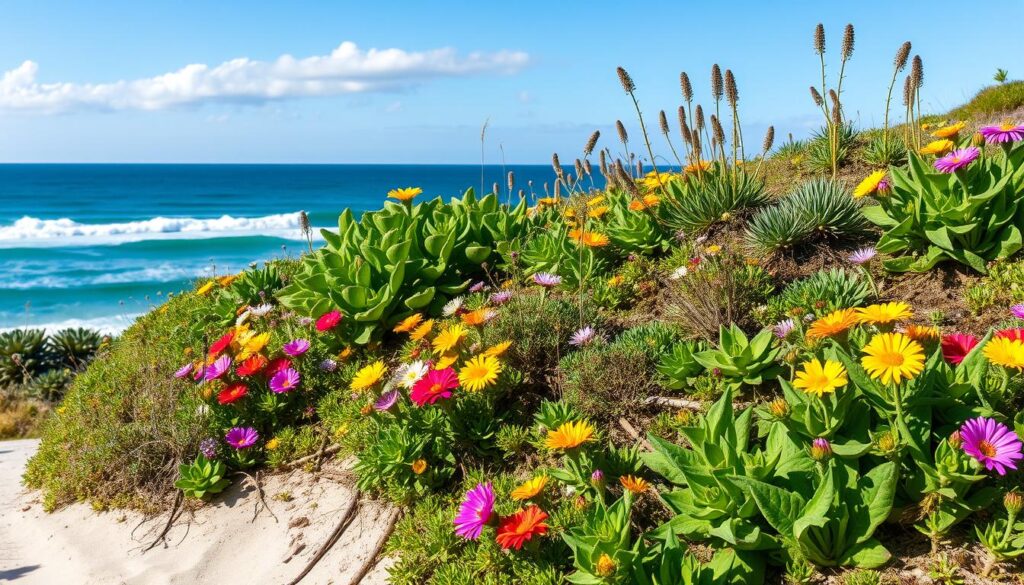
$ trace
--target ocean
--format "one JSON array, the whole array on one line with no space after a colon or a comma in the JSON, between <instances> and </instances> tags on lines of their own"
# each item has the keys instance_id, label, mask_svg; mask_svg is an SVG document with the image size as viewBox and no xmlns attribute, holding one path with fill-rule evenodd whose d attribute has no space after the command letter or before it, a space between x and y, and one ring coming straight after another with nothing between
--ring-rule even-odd
<instances>
[{"instance_id":1,"label":"ocean","mask_svg":"<svg viewBox=\"0 0 1024 585\"><path fill-rule=\"evenodd\" d=\"M0 330L27 326L54 329L79 325L113 333L122 330L139 315L162 303L168 293L188 289L198 277L234 273L256 262L300 254L304 247L299 228L299 211L307 212L314 227L336 228L338 214L346 207L358 212L379 208L391 188L413 186L424 188L424 196L458 197L468 187L481 188L480 165L215 165L84 164L0 164ZM514 171L517 187L543 196L543 182L554 182L550 165L490 165L483 167L485 190L490 191L495 181L505 190L506 171Z\"/></svg>"}]
</instances>

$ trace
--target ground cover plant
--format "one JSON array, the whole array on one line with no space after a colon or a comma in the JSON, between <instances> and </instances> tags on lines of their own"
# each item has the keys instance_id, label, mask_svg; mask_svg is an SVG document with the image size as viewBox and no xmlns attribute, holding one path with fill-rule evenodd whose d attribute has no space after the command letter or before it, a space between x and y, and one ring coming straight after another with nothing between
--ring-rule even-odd
<instances>
[{"instance_id":1,"label":"ground cover plant","mask_svg":"<svg viewBox=\"0 0 1024 585\"><path fill-rule=\"evenodd\" d=\"M813 39L823 78L810 91L826 125L805 145L791 140L773 153L773 128L756 154L743 146L736 75L714 65L708 107L697 102L687 73L681 75L676 129L662 111L657 124L676 164L655 157L633 79L622 67L617 72L627 103L641 117L642 135L631 140L620 122L616 144L603 144L595 131L571 167L553 157L554 184L543 196L502 205L497 192L425 200L414 186L394 189L381 209L356 218L346 210L321 247L297 259L203 281L140 319L79 376L50 420L25 478L54 507L85 499L98 507L130 505L159 509L177 498L206 502L246 474L335 450L352 456L356 487L403 508L387 549L394 583L581 583L704 584L921 582L919 575L954 584L966 573L975 583L1019 574L1023 554L1024 314L1019 291L1020 203L1024 196L1024 126L963 120L921 121L922 62L905 43L896 53L883 128L865 136L852 127L839 98L855 40L852 25L843 32L836 85L827 85L825 31L819 25ZM889 125L893 86L906 67L903 123ZM943 314L933 300L954 288L963 314Z\"/></svg>"}]
</instances>

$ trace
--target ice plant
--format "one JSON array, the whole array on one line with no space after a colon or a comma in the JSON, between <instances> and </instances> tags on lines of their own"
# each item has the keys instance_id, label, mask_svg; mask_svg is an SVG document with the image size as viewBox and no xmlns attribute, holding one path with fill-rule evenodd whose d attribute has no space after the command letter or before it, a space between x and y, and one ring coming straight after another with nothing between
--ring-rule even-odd
<instances>
[{"instance_id":1,"label":"ice plant","mask_svg":"<svg viewBox=\"0 0 1024 585\"><path fill-rule=\"evenodd\" d=\"M427 461L421 458L416 460L412 463L410 467L414 474L419 475L425 472L428 466Z\"/></svg>"},{"instance_id":2,"label":"ice plant","mask_svg":"<svg viewBox=\"0 0 1024 585\"><path fill-rule=\"evenodd\" d=\"M429 367L422 361L415 361L401 366L395 376L394 381L399 386L410 390L415 384L427 374Z\"/></svg>"},{"instance_id":3,"label":"ice plant","mask_svg":"<svg viewBox=\"0 0 1024 585\"><path fill-rule=\"evenodd\" d=\"M247 395L248 391L248 388L244 383L238 382L229 385L218 393L217 400L220 405L225 405L230 404L238 400Z\"/></svg>"},{"instance_id":4,"label":"ice plant","mask_svg":"<svg viewBox=\"0 0 1024 585\"><path fill-rule=\"evenodd\" d=\"M1016 304L1010 307L1010 312L1012 316L1018 319L1024 319L1024 304Z\"/></svg>"},{"instance_id":5,"label":"ice plant","mask_svg":"<svg viewBox=\"0 0 1024 585\"><path fill-rule=\"evenodd\" d=\"M540 272L533 275L533 279L534 283L545 288L551 288L561 283L562 279L561 277L550 273Z\"/></svg>"},{"instance_id":6,"label":"ice plant","mask_svg":"<svg viewBox=\"0 0 1024 585\"><path fill-rule=\"evenodd\" d=\"M231 357L227 356L221 356L206 368L205 375L205 379L208 381L217 379L224 375L230 368L232 361Z\"/></svg>"},{"instance_id":7,"label":"ice plant","mask_svg":"<svg viewBox=\"0 0 1024 585\"><path fill-rule=\"evenodd\" d=\"M570 339L569 344L577 347L581 347L589 344L595 341L598 337L596 332L593 327L588 325L580 329L573 333Z\"/></svg>"},{"instance_id":8,"label":"ice plant","mask_svg":"<svg viewBox=\"0 0 1024 585\"><path fill-rule=\"evenodd\" d=\"M316 320L315 325L316 330L320 332L325 332L331 330L339 324L342 318L342 314L337 310L333 310L322 315Z\"/></svg>"},{"instance_id":9,"label":"ice plant","mask_svg":"<svg viewBox=\"0 0 1024 585\"><path fill-rule=\"evenodd\" d=\"M940 338L940 332L937 326L930 325L908 325L903 332L906 336L915 341L923 343L931 342Z\"/></svg>"},{"instance_id":10,"label":"ice plant","mask_svg":"<svg viewBox=\"0 0 1024 585\"><path fill-rule=\"evenodd\" d=\"M407 333L412 331L418 327L424 319L421 313L416 313L408 317L407 317L394 326L393 331L397 333Z\"/></svg>"},{"instance_id":11,"label":"ice plant","mask_svg":"<svg viewBox=\"0 0 1024 585\"><path fill-rule=\"evenodd\" d=\"M468 360L458 373L458 378L461 386L471 392L479 391L495 383L503 368L501 362L494 357L483 355L478 355Z\"/></svg>"},{"instance_id":12,"label":"ice plant","mask_svg":"<svg viewBox=\"0 0 1024 585\"><path fill-rule=\"evenodd\" d=\"M233 427L225 434L225 441L231 446L236 449L242 449L247 448L255 444L259 438L259 433L253 427Z\"/></svg>"},{"instance_id":13,"label":"ice plant","mask_svg":"<svg viewBox=\"0 0 1024 585\"><path fill-rule=\"evenodd\" d=\"M209 349L208 355L213 356L217 356L229 347L235 335L235 331L231 330L212 344Z\"/></svg>"},{"instance_id":14,"label":"ice plant","mask_svg":"<svg viewBox=\"0 0 1024 585\"><path fill-rule=\"evenodd\" d=\"M854 198L859 198L876 193L879 189L879 186L886 176L886 171L882 170L874 171L861 181L854 190L853 195Z\"/></svg>"},{"instance_id":15,"label":"ice plant","mask_svg":"<svg viewBox=\"0 0 1024 585\"><path fill-rule=\"evenodd\" d=\"M447 317L455 315L462 309L464 302L464 297L459 296L452 299L445 304L442 309L442 314Z\"/></svg>"},{"instance_id":16,"label":"ice plant","mask_svg":"<svg viewBox=\"0 0 1024 585\"><path fill-rule=\"evenodd\" d=\"M944 126L932 132L932 136L938 138L951 138L957 136L966 126L965 122L960 121L955 123Z\"/></svg>"},{"instance_id":17,"label":"ice plant","mask_svg":"<svg viewBox=\"0 0 1024 585\"><path fill-rule=\"evenodd\" d=\"M898 384L902 381L911 379L922 371L924 366L924 352L921 345L900 333L881 333L874 336L863 349L864 354L861 359L861 364L872 378L881 380L883 384Z\"/></svg>"},{"instance_id":18,"label":"ice plant","mask_svg":"<svg viewBox=\"0 0 1024 585\"><path fill-rule=\"evenodd\" d=\"M302 355L310 348L310 343L307 339L298 338L285 343L282 348L287 355L295 357Z\"/></svg>"},{"instance_id":19,"label":"ice plant","mask_svg":"<svg viewBox=\"0 0 1024 585\"><path fill-rule=\"evenodd\" d=\"M1017 465L1016 461L1024 458L1021 439L1005 425L989 418L979 417L966 421L960 429L960 434L964 451L983 465L988 470L994 470L1000 475L1005 475L1007 470L1017 470Z\"/></svg>"},{"instance_id":20,"label":"ice plant","mask_svg":"<svg viewBox=\"0 0 1024 585\"><path fill-rule=\"evenodd\" d=\"M253 316L257 317L261 317L265 316L270 313L273 309L273 305L268 303L263 303L254 306L250 305L248 308L248 312Z\"/></svg>"},{"instance_id":21,"label":"ice plant","mask_svg":"<svg viewBox=\"0 0 1024 585\"><path fill-rule=\"evenodd\" d=\"M399 188L393 189L388 192L388 197L396 199L403 202L406 202L411 200L417 196L423 193L423 189L416 187L407 187L405 188Z\"/></svg>"},{"instance_id":22,"label":"ice plant","mask_svg":"<svg viewBox=\"0 0 1024 585\"><path fill-rule=\"evenodd\" d=\"M1008 328L1000 330L995 333L994 338L1002 338L1019 341L1024 341L1024 328Z\"/></svg>"},{"instance_id":23,"label":"ice plant","mask_svg":"<svg viewBox=\"0 0 1024 585\"><path fill-rule=\"evenodd\" d=\"M856 265L862 265L871 261L877 255L877 250L872 247L866 247L857 250L849 256L849 261Z\"/></svg>"},{"instance_id":24,"label":"ice plant","mask_svg":"<svg viewBox=\"0 0 1024 585\"><path fill-rule=\"evenodd\" d=\"M468 334L468 332L462 324L452 324L443 331L433 340L432 345L435 354L439 355L450 354L458 347Z\"/></svg>"},{"instance_id":25,"label":"ice plant","mask_svg":"<svg viewBox=\"0 0 1024 585\"><path fill-rule=\"evenodd\" d=\"M484 307L476 310L463 313L461 316L463 323L470 326L479 326L488 322L497 316L497 312L491 308Z\"/></svg>"},{"instance_id":26,"label":"ice plant","mask_svg":"<svg viewBox=\"0 0 1024 585\"><path fill-rule=\"evenodd\" d=\"M373 408L380 412L384 412L390 410L398 401L400 394L398 390L392 390L381 395L374 403Z\"/></svg>"},{"instance_id":27,"label":"ice plant","mask_svg":"<svg viewBox=\"0 0 1024 585\"><path fill-rule=\"evenodd\" d=\"M966 148L954 150L944 157L937 159L934 163L934 167L941 172L946 173L953 173L967 166L974 161L980 156L980 151L977 147L971 146Z\"/></svg>"},{"instance_id":28,"label":"ice plant","mask_svg":"<svg viewBox=\"0 0 1024 585\"><path fill-rule=\"evenodd\" d=\"M941 155L946 153L953 149L955 145L951 140L945 139L939 139L931 142L920 149L919 153L923 155Z\"/></svg>"},{"instance_id":29,"label":"ice plant","mask_svg":"<svg viewBox=\"0 0 1024 585\"><path fill-rule=\"evenodd\" d=\"M817 461L823 461L831 457L833 451L830 442L824 438L818 438L814 439L810 448L810 454L812 458Z\"/></svg>"},{"instance_id":30,"label":"ice plant","mask_svg":"<svg viewBox=\"0 0 1024 585\"><path fill-rule=\"evenodd\" d=\"M501 520L497 532L496 541L502 548L520 550L525 542L531 540L533 536L546 534L549 527L544 522L549 516L537 506L531 505L525 509Z\"/></svg>"},{"instance_id":31,"label":"ice plant","mask_svg":"<svg viewBox=\"0 0 1024 585\"><path fill-rule=\"evenodd\" d=\"M273 375L269 382L269 389L275 393L286 393L294 389L299 385L301 378L297 370L290 368L285 368Z\"/></svg>"},{"instance_id":32,"label":"ice plant","mask_svg":"<svg viewBox=\"0 0 1024 585\"><path fill-rule=\"evenodd\" d=\"M574 448L588 441L592 440L595 429L589 422L585 421L565 422L555 430L549 430L547 434L545 444L550 449L561 449L565 450Z\"/></svg>"},{"instance_id":33,"label":"ice plant","mask_svg":"<svg viewBox=\"0 0 1024 585\"><path fill-rule=\"evenodd\" d=\"M548 481L547 475L540 475L530 479L512 491L510 495L511 499L518 501L528 500L536 496L542 492Z\"/></svg>"},{"instance_id":34,"label":"ice plant","mask_svg":"<svg viewBox=\"0 0 1024 585\"><path fill-rule=\"evenodd\" d=\"M256 354L246 359L236 367L236 374L241 377L248 377L262 372L269 364L267 358L260 354Z\"/></svg>"},{"instance_id":35,"label":"ice plant","mask_svg":"<svg viewBox=\"0 0 1024 585\"><path fill-rule=\"evenodd\" d=\"M971 350L978 345L979 340L970 334L958 333L943 336L940 344L943 357L947 362L953 365L959 365Z\"/></svg>"},{"instance_id":36,"label":"ice plant","mask_svg":"<svg viewBox=\"0 0 1024 585\"><path fill-rule=\"evenodd\" d=\"M1008 368L1014 368L1020 370L1024 370L1024 341L1003 337L996 337L992 338L983 348L983 354L991 363Z\"/></svg>"},{"instance_id":37,"label":"ice plant","mask_svg":"<svg viewBox=\"0 0 1024 585\"><path fill-rule=\"evenodd\" d=\"M491 520L494 513L495 498L492 483L479 484L466 493L454 520L455 534L469 540L477 540L480 536L483 529Z\"/></svg>"},{"instance_id":38,"label":"ice plant","mask_svg":"<svg viewBox=\"0 0 1024 585\"><path fill-rule=\"evenodd\" d=\"M840 362L826 359L824 363L815 358L804 363L801 370L797 372L792 385L808 394L813 394L821 398L827 393L831 393L848 384L847 372Z\"/></svg>"},{"instance_id":39,"label":"ice plant","mask_svg":"<svg viewBox=\"0 0 1024 585\"><path fill-rule=\"evenodd\" d=\"M512 295L512 291L499 291L494 293L490 297L490 302L496 305L500 305L506 302L511 299Z\"/></svg>"},{"instance_id":40,"label":"ice plant","mask_svg":"<svg viewBox=\"0 0 1024 585\"><path fill-rule=\"evenodd\" d=\"M410 398L418 407L427 404L434 404L437 400L450 398L454 389L459 385L458 378L454 370L450 368L439 370L430 370L414 385L410 394Z\"/></svg>"},{"instance_id":41,"label":"ice plant","mask_svg":"<svg viewBox=\"0 0 1024 585\"><path fill-rule=\"evenodd\" d=\"M291 360L285 357L279 357L267 363L264 374L271 377L281 371L292 367L292 363Z\"/></svg>"},{"instance_id":42,"label":"ice plant","mask_svg":"<svg viewBox=\"0 0 1024 585\"><path fill-rule=\"evenodd\" d=\"M980 128L979 132L989 144L1016 142L1024 140L1024 125L1011 124L1007 122L1000 125L985 126Z\"/></svg>"},{"instance_id":43,"label":"ice plant","mask_svg":"<svg viewBox=\"0 0 1024 585\"><path fill-rule=\"evenodd\" d=\"M795 323L792 318L788 318L777 323L773 327L773 332L776 337L780 339L786 339L795 328Z\"/></svg>"},{"instance_id":44,"label":"ice plant","mask_svg":"<svg viewBox=\"0 0 1024 585\"><path fill-rule=\"evenodd\" d=\"M503 341L489 347L483 351L481 355L485 355L495 357L499 357L502 355L511 347L512 343L511 341Z\"/></svg>"},{"instance_id":45,"label":"ice plant","mask_svg":"<svg viewBox=\"0 0 1024 585\"><path fill-rule=\"evenodd\" d=\"M378 360L365 366L357 371L350 384L350 389L358 392L366 390L374 386L382 379L386 372L386 367L383 361Z\"/></svg>"}]
</instances>

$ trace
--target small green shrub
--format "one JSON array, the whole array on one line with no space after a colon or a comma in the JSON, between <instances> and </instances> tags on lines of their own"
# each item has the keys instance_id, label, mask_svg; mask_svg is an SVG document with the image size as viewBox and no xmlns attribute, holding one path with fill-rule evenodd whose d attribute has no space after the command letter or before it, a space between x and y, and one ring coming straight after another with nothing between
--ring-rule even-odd
<instances>
[{"instance_id":1,"label":"small green shrub","mask_svg":"<svg viewBox=\"0 0 1024 585\"><path fill-rule=\"evenodd\" d=\"M642 400L652 393L654 386L652 363L646 352L635 346L617 343L602 345L593 345L565 356L559 364L561 374L563 399L591 419L606 422L636 411L642 406Z\"/></svg>"},{"instance_id":2,"label":"small green shrub","mask_svg":"<svg viewBox=\"0 0 1024 585\"><path fill-rule=\"evenodd\" d=\"M880 134L874 135L865 147L863 154L863 159L868 165L881 168L903 164L906 160L907 154L907 147L901 135L890 133L887 137Z\"/></svg>"},{"instance_id":3,"label":"small green shrub","mask_svg":"<svg viewBox=\"0 0 1024 585\"><path fill-rule=\"evenodd\" d=\"M864 232L869 224L861 212L857 200L853 199L845 186L837 181L819 179L801 185L791 194L782 198L774 205L761 209L751 218L746 235L747 244L758 253L770 253L822 238L836 239L857 235Z\"/></svg>"},{"instance_id":4,"label":"small green shrub","mask_svg":"<svg viewBox=\"0 0 1024 585\"><path fill-rule=\"evenodd\" d=\"M695 178L685 181L670 181L665 189L670 199L658 205L658 210L664 221L674 232L695 235L720 222L728 221L733 214L746 209L761 206L769 200L762 181L744 172L738 172L735 176L729 172L716 169L704 173L703 178Z\"/></svg>"},{"instance_id":5,"label":"small green shrub","mask_svg":"<svg viewBox=\"0 0 1024 585\"><path fill-rule=\"evenodd\" d=\"M695 359L694 354L708 349L707 344L700 341L686 341L672 346L670 351L662 355L657 368L659 373L664 377L668 388L677 390L689 387L693 384L694 378L704 371L704 367Z\"/></svg>"},{"instance_id":6,"label":"small green shrub","mask_svg":"<svg viewBox=\"0 0 1024 585\"><path fill-rule=\"evenodd\" d=\"M967 288L964 293L966 304L974 313L979 314L986 309L1000 305L1007 306L1019 303L1024 303L1024 261L1020 260L1009 261L1009 260L992 262L989 266L989 273Z\"/></svg>"},{"instance_id":7,"label":"small green shrub","mask_svg":"<svg viewBox=\"0 0 1024 585\"><path fill-rule=\"evenodd\" d=\"M821 174L832 174L833 147L835 151L835 159L840 167L848 160L857 138L857 134L851 123L845 123L838 127L837 140L834 144L830 139L828 128L822 128L816 131L808 141L807 152L805 163L810 171Z\"/></svg>"},{"instance_id":8,"label":"small green shrub","mask_svg":"<svg viewBox=\"0 0 1024 585\"><path fill-rule=\"evenodd\" d=\"M173 485L184 492L185 497L197 499L203 499L209 495L220 493L230 485L230 481L226 478L227 466L219 460L208 460L200 453L192 463L179 465L179 478Z\"/></svg>"},{"instance_id":9,"label":"small green shrub","mask_svg":"<svg viewBox=\"0 0 1024 585\"><path fill-rule=\"evenodd\" d=\"M32 378L26 386L30 397L51 402L57 401L63 396L66 389L73 378L73 374L70 370L64 369L51 369Z\"/></svg>"}]
</instances>

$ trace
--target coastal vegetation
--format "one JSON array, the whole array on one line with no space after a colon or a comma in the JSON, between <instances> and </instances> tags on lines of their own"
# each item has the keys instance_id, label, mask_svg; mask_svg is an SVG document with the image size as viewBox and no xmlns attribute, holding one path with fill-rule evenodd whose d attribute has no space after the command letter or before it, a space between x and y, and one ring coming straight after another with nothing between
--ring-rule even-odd
<instances>
[{"instance_id":1,"label":"coastal vegetation","mask_svg":"<svg viewBox=\"0 0 1024 585\"><path fill-rule=\"evenodd\" d=\"M922 113L923 62L906 42L895 55L883 129L857 130L842 101L845 65L854 55L854 28L845 28L838 53L838 79L827 80L825 30L819 24L812 42L823 73L809 91L824 125L811 139L776 145L772 127L756 150L741 132L738 83L731 70L711 69L711 103L698 103L688 74L680 75L681 102L674 125L662 111L655 126L641 114L637 86L624 68L617 69L627 105L639 116L643 135L630 137L619 122L614 143L595 131L571 165L554 156L552 186L532 199L509 177L490 192L427 200L419 187L395 188L377 212L340 214L337 229L322 230L325 246L295 258L200 282L139 319L79 374L47 422L24 479L52 510L76 501L161 511L184 499L193 505L212 501L240 473L319 461L328 450L352 456L357 489L392 502L404 511L387 545L393 583L573 583L708 584L916 582L915 571L943 583L981 582L1019 573L1024 549L1024 452L1024 272L1020 258L1024 220L1024 139L1019 82L1000 83L945 117ZM654 155L658 129L674 160ZM24 334L17 343L42 347L36 336ZM892 92L902 78L902 103Z\"/></svg>"}]
</instances>

